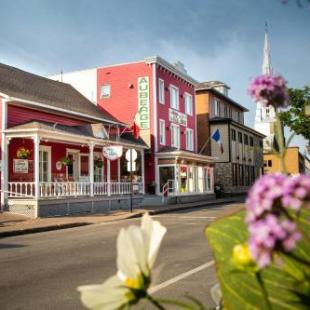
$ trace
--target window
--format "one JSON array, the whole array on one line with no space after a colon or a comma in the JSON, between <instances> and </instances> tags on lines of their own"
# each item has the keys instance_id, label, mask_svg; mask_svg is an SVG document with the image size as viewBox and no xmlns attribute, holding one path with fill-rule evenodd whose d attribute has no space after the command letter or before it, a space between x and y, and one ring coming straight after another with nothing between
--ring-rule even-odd
<instances>
[{"instance_id":1,"label":"window","mask_svg":"<svg viewBox=\"0 0 310 310\"><path fill-rule=\"evenodd\" d=\"M250 137L250 146L253 147L254 143L253 137Z\"/></svg>"},{"instance_id":2,"label":"window","mask_svg":"<svg viewBox=\"0 0 310 310\"><path fill-rule=\"evenodd\" d=\"M111 85L107 84L106 85L102 85L101 87L100 98L102 99L109 98L111 95Z\"/></svg>"},{"instance_id":3,"label":"window","mask_svg":"<svg viewBox=\"0 0 310 310\"><path fill-rule=\"evenodd\" d=\"M220 101L218 100L214 100L214 115L216 116L220 116Z\"/></svg>"},{"instance_id":4,"label":"window","mask_svg":"<svg viewBox=\"0 0 310 310\"><path fill-rule=\"evenodd\" d=\"M159 80L159 103L164 104L165 102L165 95L164 80L160 79Z\"/></svg>"},{"instance_id":5,"label":"window","mask_svg":"<svg viewBox=\"0 0 310 310\"><path fill-rule=\"evenodd\" d=\"M186 130L186 149L192 151L193 151L193 130L188 128Z\"/></svg>"},{"instance_id":6,"label":"window","mask_svg":"<svg viewBox=\"0 0 310 310\"><path fill-rule=\"evenodd\" d=\"M228 117L228 109L226 104L224 107L224 117Z\"/></svg>"},{"instance_id":7,"label":"window","mask_svg":"<svg viewBox=\"0 0 310 310\"><path fill-rule=\"evenodd\" d=\"M171 146L177 148L181 147L180 146L180 129L178 125L172 124L171 125Z\"/></svg>"},{"instance_id":8,"label":"window","mask_svg":"<svg viewBox=\"0 0 310 310\"><path fill-rule=\"evenodd\" d=\"M242 133L240 132L238 132L238 139L239 143L242 143L243 139L242 137Z\"/></svg>"},{"instance_id":9,"label":"window","mask_svg":"<svg viewBox=\"0 0 310 310\"><path fill-rule=\"evenodd\" d=\"M244 134L244 144L247 145L248 145L248 135Z\"/></svg>"},{"instance_id":10,"label":"window","mask_svg":"<svg viewBox=\"0 0 310 310\"><path fill-rule=\"evenodd\" d=\"M238 112L238 122L241 123L242 123L242 112Z\"/></svg>"},{"instance_id":11,"label":"window","mask_svg":"<svg viewBox=\"0 0 310 310\"><path fill-rule=\"evenodd\" d=\"M272 167L272 160L268 160L268 167Z\"/></svg>"},{"instance_id":12,"label":"window","mask_svg":"<svg viewBox=\"0 0 310 310\"><path fill-rule=\"evenodd\" d=\"M264 167L267 167L267 160L264 160Z\"/></svg>"},{"instance_id":13,"label":"window","mask_svg":"<svg viewBox=\"0 0 310 310\"><path fill-rule=\"evenodd\" d=\"M239 165L239 185L243 186L244 184L244 167L243 165Z\"/></svg>"},{"instance_id":14,"label":"window","mask_svg":"<svg viewBox=\"0 0 310 310\"><path fill-rule=\"evenodd\" d=\"M232 141L236 141L236 132L233 128L231 131L232 139Z\"/></svg>"},{"instance_id":15,"label":"window","mask_svg":"<svg viewBox=\"0 0 310 310\"><path fill-rule=\"evenodd\" d=\"M47 146L40 146L39 157L39 178L40 182L49 182L50 180L50 176L51 166L50 168L51 162L51 148Z\"/></svg>"},{"instance_id":16,"label":"window","mask_svg":"<svg viewBox=\"0 0 310 310\"><path fill-rule=\"evenodd\" d=\"M170 88L170 104L171 108L178 110L179 110L179 91L177 87L171 85Z\"/></svg>"},{"instance_id":17,"label":"window","mask_svg":"<svg viewBox=\"0 0 310 310\"><path fill-rule=\"evenodd\" d=\"M193 104L192 95L191 95L187 93L184 94L185 100L185 113L189 115L193 115Z\"/></svg>"},{"instance_id":18,"label":"window","mask_svg":"<svg viewBox=\"0 0 310 310\"><path fill-rule=\"evenodd\" d=\"M259 144L259 145L262 150L263 146L263 141L261 140L260 139Z\"/></svg>"},{"instance_id":19,"label":"window","mask_svg":"<svg viewBox=\"0 0 310 310\"><path fill-rule=\"evenodd\" d=\"M159 127L160 131L160 143L161 145L165 145L166 143L166 133L165 124L165 120L160 119L160 127L159 125L160 129Z\"/></svg>"},{"instance_id":20,"label":"window","mask_svg":"<svg viewBox=\"0 0 310 310\"><path fill-rule=\"evenodd\" d=\"M230 106L228 110L229 110L229 118L232 118L232 108Z\"/></svg>"}]
</instances>

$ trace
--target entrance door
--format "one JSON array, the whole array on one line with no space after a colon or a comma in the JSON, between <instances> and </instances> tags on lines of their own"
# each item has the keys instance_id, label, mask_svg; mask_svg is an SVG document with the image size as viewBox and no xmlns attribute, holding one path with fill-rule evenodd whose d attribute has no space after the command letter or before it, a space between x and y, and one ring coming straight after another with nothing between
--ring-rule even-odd
<instances>
[{"instance_id":1,"label":"entrance door","mask_svg":"<svg viewBox=\"0 0 310 310\"><path fill-rule=\"evenodd\" d=\"M162 189L163 187L167 182L169 180L175 181L175 167L173 166L160 166L159 169L160 188L160 193L162 193Z\"/></svg>"},{"instance_id":2,"label":"entrance door","mask_svg":"<svg viewBox=\"0 0 310 310\"><path fill-rule=\"evenodd\" d=\"M79 151L77 150L69 150L71 151L67 151L67 156L72 159L72 163L71 164L67 166L67 177L69 181L79 181Z\"/></svg>"}]
</instances>

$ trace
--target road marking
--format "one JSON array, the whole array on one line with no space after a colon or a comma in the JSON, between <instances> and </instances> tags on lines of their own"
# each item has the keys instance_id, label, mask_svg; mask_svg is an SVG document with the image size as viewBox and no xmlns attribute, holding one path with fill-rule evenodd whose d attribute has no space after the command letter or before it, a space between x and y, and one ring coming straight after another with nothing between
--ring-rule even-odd
<instances>
[{"instance_id":1,"label":"road marking","mask_svg":"<svg viewBox=\"0 0 310 310\"><path fill-rule=\"evenodd\" d=\"M157 218L174 218L191 219L207 219L212 220L216 219L216 217L208 216L186 216L170 215L156 215L152 217Z\"/></svg>"},{"instance_id":2,"label":"road marking","mask_svg":"<svg viewBox=\"0 0 310 310\"><path fill-rule=\"evenodd\" d=\"M214 266L214 262L213 260L204 264L193 269L183 273L175 277L163 282L160 284L154 286L149 289L149 293L154 293L173 284L190 276L194 274L212 266L213 264Z\"/></svg>"}]
</instances>

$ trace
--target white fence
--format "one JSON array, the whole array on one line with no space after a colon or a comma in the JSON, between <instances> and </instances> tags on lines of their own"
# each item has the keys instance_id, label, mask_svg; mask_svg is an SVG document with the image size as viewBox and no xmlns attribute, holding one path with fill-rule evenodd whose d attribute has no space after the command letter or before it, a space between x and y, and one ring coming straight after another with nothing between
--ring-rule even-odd
<instances>
[{"instance_id":1,"label":"white fence","mask_svg":"<svg viewBox=\"0 0 310 310\"><path fill-rule=\"evenodd\" d=\"M39 194L41 198L58 197L66 197L89 196L91 195L91 186L93 186L93 196L99 196L122 195L131 194L131 185L133 188L133 193L143 193L142 183L118 182L96 182L92 184L89 182L40 182ZM8 182L8 197L35 197L35 182Z\"/></svg>"}]
</instances>

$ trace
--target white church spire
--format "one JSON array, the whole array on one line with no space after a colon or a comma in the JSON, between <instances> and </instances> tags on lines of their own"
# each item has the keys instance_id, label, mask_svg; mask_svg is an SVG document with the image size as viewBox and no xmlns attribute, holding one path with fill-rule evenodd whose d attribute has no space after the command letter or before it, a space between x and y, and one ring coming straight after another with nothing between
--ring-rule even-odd
<instances>
[{"instance_id":1,"label":"white church spire","mask_svg":"<svg viewBox=\"0 0 310 310\"><path fill-rule=\"evenodd\" d=\"M265 32L264 43L263 58L262 73L265 74L271 75L273 73L272 70L271 60L270 45L268 33L268 26L266 22L265 24Z\"/></svg>"},{"instance_id":2,"label":"white church spire","mask_svg":"<svg viewBox=\"0 0 310 310\"><path fill-rule=\"evenodd\" d=\"M264 140L264 148L266 151L270 150L274 143L274 127L273 123L275 122L275 111L272 106L264 107L262 103L258 102L256 107L255 122L255 129L265 135L266 137ZM271 62L270 44L269 40L268 27L266 22L265 27L264 44L263 55L262 74L272 75L273 73Z\"/></svg>"}]
</instances>

